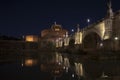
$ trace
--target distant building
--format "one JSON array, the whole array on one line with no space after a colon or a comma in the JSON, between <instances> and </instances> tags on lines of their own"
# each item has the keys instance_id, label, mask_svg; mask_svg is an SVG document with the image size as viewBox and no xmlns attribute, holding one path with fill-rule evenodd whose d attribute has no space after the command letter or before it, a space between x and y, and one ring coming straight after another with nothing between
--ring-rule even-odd
<instances>
[{"instance_id":1,"label":"distant building","mask_svg":"<svg viewBox=\"0 0 120 80\"><path fill-rule=\"evenodd\" d=\"M69 42L68 44L69 39L65 37L68 37L68 32L65 28L64 30L61 25L56 24L56 21L51 27L50 29L46 29L41 31L41 40L49 42L51 42L57 46L55 47L62 47L64 42L65 46L69 44Z\"/></svg>"},{"instance_id":2,"label":"distant building","mask_svg":"<svg viewBox=\"0 0 120 80\"><path fill-rule=\"evenodd\" d=\"M34 35L26 35L25 37L25 41L30 42L38 42L39 39L38 36Z\"/></svg>"}]
</instances>

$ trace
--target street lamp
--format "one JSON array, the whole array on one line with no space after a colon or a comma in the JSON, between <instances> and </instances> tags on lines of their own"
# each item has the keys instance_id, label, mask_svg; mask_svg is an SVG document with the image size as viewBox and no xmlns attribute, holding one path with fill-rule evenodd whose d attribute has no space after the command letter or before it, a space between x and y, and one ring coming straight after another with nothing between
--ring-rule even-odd
<instances>
[{"instance_id":1,"label":"street lamp","mask_svg":"<svg viewBox=\"0 0 120 80\"><path fill-rule=\"evenodd\" d=\"M119 37L115 36L114 39L115 45L114 43L115 51L117 51L119 47L119 40L118 42Z\"/></svg>"},{"instance_id":2,"label":"street lamp","mask_svg":"<svg viewBox=\"0 0 120 80\"><path fill-rule=\"evenodd\" d=\"M72 75L73 79L75 76L73 73Z\"/></svg>"},{"instance_id":3,"label":"street lamp","mask_svg":"<svg viewBox=\"0 0 120 80\"><path fill-rule=\"evenodd\" d=\"M73 37L74 31L74 29L71 29L71 35L69 36Z\"/></svg>"},{"instance_id":4,"label":"street lamp","mask_svg":"<svg viewBox=\"0 0 120 80\"><path fill-rule=\"evenodd\" d=\"M103 43L100 43L100 47L104 46L103 45Z\"/></svg>"},{"instance_id":5,"label":"street lamp","mask_svg":"<svg viewBox=\"0 0 120 80\"><path fill-rule=\"evenodd\" d=\"M71 29L72 32L74 32L74 29Z\"/></svg>"},{"instance_id":6,"label":"street lamp","mask_svg":"<svg viewBox=\"0 0 120 80\"><path fill-rule=\"evenodd\" d=\"M118 37L114 37L114 40L118 40L119 38Z\"/></svg>"},{"instance_id":7,"label":"street lamp","mask_svg":"<svg viewBox=\"0 0 120 80\"><path fill-rule=\"evenodd\" d=\"M90 20L91 19L87 19L88 26L89 26Z\"/></svg>"}]
</instances>

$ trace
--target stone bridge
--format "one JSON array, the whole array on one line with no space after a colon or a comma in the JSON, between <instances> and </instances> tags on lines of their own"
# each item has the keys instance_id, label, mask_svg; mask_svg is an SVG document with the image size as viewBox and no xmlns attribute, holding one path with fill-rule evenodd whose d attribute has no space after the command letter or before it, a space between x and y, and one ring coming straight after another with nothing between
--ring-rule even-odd
<instances>
[{"instance_id":1,"label":"stone bridge","mask_svg":"<svg viewBox=\"0 0 120 80\"><path fill-rule=\"evenodd\" d=\"M75 43L78 44L80 43L84 49L98 49L102 47L106 48L104 49L108 49L110 50L114 49L118 50L120 46L119 40L120 34L120 11L119 11L115 13L114 12L113 16L106 17L95 23L88 26L81 30L78 29L76 33L75 34ZM80 35L81 34L83 35Z\"/></svg>"}]
</instances>

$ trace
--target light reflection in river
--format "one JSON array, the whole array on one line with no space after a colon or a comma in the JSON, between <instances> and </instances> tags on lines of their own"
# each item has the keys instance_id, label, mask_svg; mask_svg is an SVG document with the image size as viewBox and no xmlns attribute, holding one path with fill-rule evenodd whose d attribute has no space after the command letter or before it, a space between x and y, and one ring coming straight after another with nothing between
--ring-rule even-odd
<instances>
[{"instance_id":1,"label":"light reflection in river","mask_svg":"<svg viewBox=\"0 0 120 80\"><path fill-rule=\"evenodd\" d=\"M33 66L37 64L37 60L33 59L28 59L30 58L26 59L25 60L25 66Z\"/></svg>"},{"instance_id":2,"label":"light reflection in river","mask_svg":"<svg viewBox=\"0 0 120 80\"><path fill-rule=\"evenodd\" d=\"M19 58L17 64L20 61L22 71L26 71L26 69L30 67L31 68L38 69L36 70L40 72L40 74L42 74L44 73L47 77L49 73L49 79L47 80L54 80L52 79L61 80L76 80L80 79L87 80L100 80L102 78L108 78L109 80L114 77L117 77L118 79L119 80L120 72L120 65L119 60L114 59L114 56L109 58L110 57L104 56L97 58L93 56L94 57L92 57L88 55L81 55L62 53L54 52L56 53L41 53L29 55L28 54ZM36 75L38 75L35 70L33 71L32 72ZM0 66L0 68L2 67L4 70L4 68L5 67ZM16 62L15 65L17 65ZM35 67L39 66L38 67L38 68ZM40 75L39 77L41 78ZM7 66L9 66L8 64ZM6 74L5 72L4 74ZM27 76L29 76L28 74ZM14 72L14 69L13 70ZM32 75L31 76L32 78Z\"/></svg>"}]
</instances>

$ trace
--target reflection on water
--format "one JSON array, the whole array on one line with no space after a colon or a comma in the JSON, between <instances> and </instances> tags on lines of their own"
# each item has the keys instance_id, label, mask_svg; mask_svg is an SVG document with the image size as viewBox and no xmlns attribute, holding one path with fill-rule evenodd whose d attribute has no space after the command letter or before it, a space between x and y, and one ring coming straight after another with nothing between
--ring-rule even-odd
<instances>
[{"instance_id":1,"label":"reflection on water","mask_svg":"<svg viewBox=\"0 0 120 80\"><path fill-rule=\"evenodd\" d=\"M6 77L1 77L5 80L9 78L11 78L14 80L19 80L17 79L23 80L27 80L25 79L32 80L39 80L41 79L46 80L104 80L120 80L120 63L119 59L114 58L115 56L110 57L106 56L101 56L97 57L88 55L83 55L73 54L61 53L56 52L52 53L32 53L24 55L23 55L16 60L16 59L13 61L14 62L9 64L7 63L3 65L0 65L0 72L2 75L3 76L8 76Z\"/></svg>"},{"instance_id":2,"label":"reflection on water","mask_svg":"<svg viewBox=\"0 0 120 80\"><path fill-rule=\"evenodd\" d=\"M27 59L26 57L24 64L26 66L33 66L37 64L37 60L35 59L30 59L32 58L28 59L30 58Z\"/></svg>"},{"instance_id":3,"label":"reflection on water","mask_svg":"<svg viewBox=\"0 0 120 80\"><path fill-rule=\"evenodd\" d=\"M75 63L75 71L78 76L83 76L83 68L81 63Z\"/></svg>"}]
</instances>

